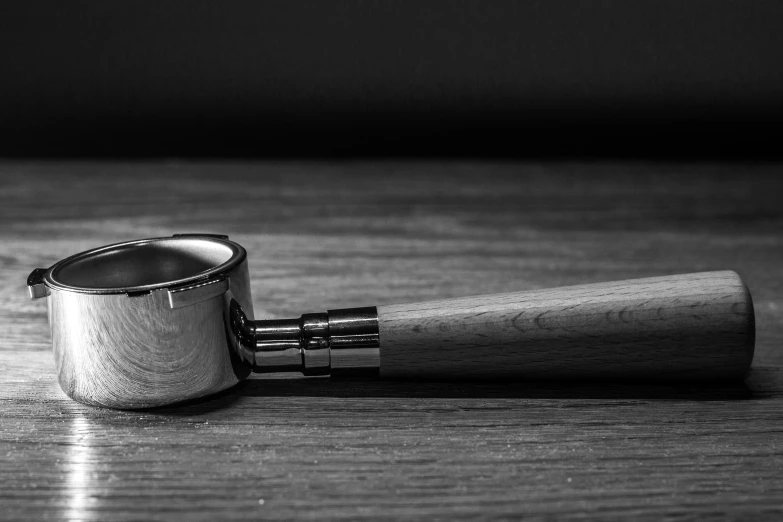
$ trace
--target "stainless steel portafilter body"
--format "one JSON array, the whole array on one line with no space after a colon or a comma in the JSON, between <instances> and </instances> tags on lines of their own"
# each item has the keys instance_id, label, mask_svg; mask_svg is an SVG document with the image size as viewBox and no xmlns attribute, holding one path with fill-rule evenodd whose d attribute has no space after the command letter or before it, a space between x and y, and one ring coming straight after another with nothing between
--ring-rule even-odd
<instances>
[{"instance_id":1,"label":"stainless steel portafilter body","mask_svg":"<svg viewBox=\"0 0 783 522\"><path fill-rule=\"evenodd\" d=\"M311 314L295 320L254 321L245 248L223 236L193 234L126 242L87 251L60 261L48 269L35 269L27 280L32 298L48 297L48 312L58 380L64 392L75 400L87 404L119 408L146 408L201 397L229 388L256 371L301 371L305 373L328 373L332 368L328 314ZM336 367L372 368L377 357L377 327L372 308L331 312L335 340L355 354L337 358Z\"/></svg>"}]
</instances>

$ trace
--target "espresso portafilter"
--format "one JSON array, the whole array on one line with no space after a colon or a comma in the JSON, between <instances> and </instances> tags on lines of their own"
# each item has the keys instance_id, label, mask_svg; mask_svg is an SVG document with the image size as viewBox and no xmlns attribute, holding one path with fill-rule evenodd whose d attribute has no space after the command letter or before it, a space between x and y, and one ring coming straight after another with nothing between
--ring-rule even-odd
<instances>
[{"instance_id":1,"label":"espresso portafilter","mask_svg":"<svg viewBox=\"0 0 783 522\"><path fill-rule=\"evenodd\" d=\"M497 380L561 380L680 381L741 379L747 372L753 358L755 331L753 306L748 288L734 271L717 271L431 301L419 303L342 309L305 314L296 319L254 319L246 249L224 236L187 233L170 237L138 240L97 248L66 258L47 269L35 269L27 280L31 298L46 298L58 380L67 396L86 404L116 408L148 408L206 396L236 385L252 372L300 372L306 375L362 375L401 379Z\"/></svg>"}]
</instances>

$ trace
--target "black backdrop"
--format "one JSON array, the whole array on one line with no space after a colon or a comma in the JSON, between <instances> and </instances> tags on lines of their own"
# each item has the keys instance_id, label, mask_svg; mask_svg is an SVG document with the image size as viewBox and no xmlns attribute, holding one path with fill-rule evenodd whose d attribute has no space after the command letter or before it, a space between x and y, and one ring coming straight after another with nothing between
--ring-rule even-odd
<instances>
[{"instance_id":1,"label":"black backdrop","mask_svg":"<svg viewBox=\"0 0 783 522\"><path fill-rule=\"evenodd\" d=\"M0 11L0 153L6 155L174 156L383 154L388 155L684 155L688 156L779 155L771 132L783 119L783 3L776 0L737 1L731 0L479 1L228 1L198 2L174 0L144 2L90 1L3 3Z\"/></svg>"}]
</instances>

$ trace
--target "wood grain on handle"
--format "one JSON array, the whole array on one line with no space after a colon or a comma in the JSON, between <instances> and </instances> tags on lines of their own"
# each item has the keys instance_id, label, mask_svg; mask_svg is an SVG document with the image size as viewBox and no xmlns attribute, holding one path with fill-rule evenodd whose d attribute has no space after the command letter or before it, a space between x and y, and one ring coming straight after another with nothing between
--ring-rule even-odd
<instances>
[{"instance_id":1,"label":"wood grain on handle","mask_svg":"<svg viewBox=\"0 0 783 522\"><path fill-rule=\"evenodd\" d=\"M411 304L378 307L381 348L381 376L389 378L456 378L571 379L594 378L625 379L716 379L741 378L748 371L753 355L755 332L753 305L747 287L734 271L719 271L583 285L541 290L469 297Z\"/></svg>"}]
</instances>

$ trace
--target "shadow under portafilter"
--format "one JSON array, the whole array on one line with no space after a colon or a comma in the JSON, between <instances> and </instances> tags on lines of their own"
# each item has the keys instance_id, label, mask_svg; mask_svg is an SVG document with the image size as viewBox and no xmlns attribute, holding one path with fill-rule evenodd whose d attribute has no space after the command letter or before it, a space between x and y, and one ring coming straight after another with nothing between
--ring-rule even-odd
<instances>
[{"instance_id":1,"label":"shadow under portafilter","mask_svg":"<svg viewBox=\"0 0 783 522\"><path fill-rule=\"evenodd\" d=\"M738 400L752 398L752 392L742 381L689 383L681 382L653 383L635 383L620 381L531 381L527 382L497 381L417 381L404 380L304 378L289 379L251 378L239 384L234 391L236 395L247 397L291 397L302 396L345 398L423 398L454 399L467 398L492 399L629 399L688 400Z\"/></svg>"},{"instance_id":2,"label":"shadow under portafilter","mask_svg":"<svg viewBox=\"0 0 783 522\"><path fill-rule=\"evenodd\" d=\"M667 382L663 383L610 381L532 381L528 382L446 381L411 381L383 380L368 378L334 379L327 377L280 378L273 376L252 376L233 388L212 396L148 410L155 413L178 415L189 415L223 409L244 398L300 398L315 397L336 399L519 399L523 400L548 399L574 400L578 399L605 400L694 401L726 401L747 400L754 397L754 393L744 381L722 382Z\"/></svg>"}]
</instances>

